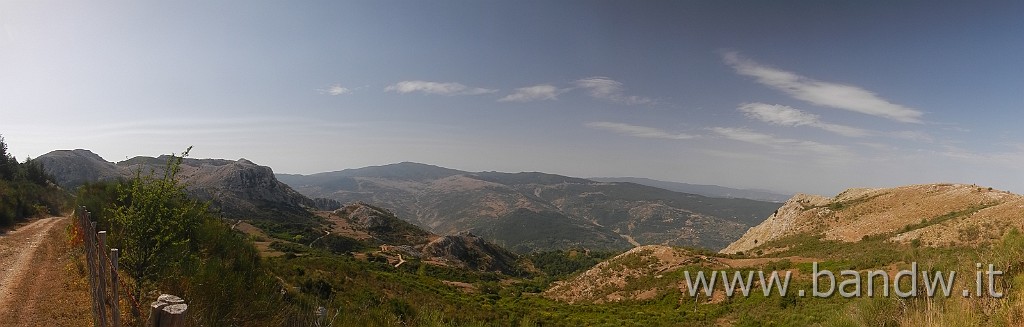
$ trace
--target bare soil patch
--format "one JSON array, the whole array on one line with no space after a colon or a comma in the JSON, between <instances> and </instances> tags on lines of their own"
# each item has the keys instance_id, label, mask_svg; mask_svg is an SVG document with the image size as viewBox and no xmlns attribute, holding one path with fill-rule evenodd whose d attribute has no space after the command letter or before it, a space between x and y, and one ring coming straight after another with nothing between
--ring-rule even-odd
<instances>
[{"instance_id":1,"label":"bare soil patch","mask_svg":"<svg viewBox=\"0 0 1024 327\"><path fill-rule=\"evenodd\" d=\"M773 262L777 262L787 260L793 263L802 263L821 262L821 259L795 256L791 256L787 257L770 257L748 258L737 259L723 258L717 258L717 260L731 268L741 268L758 267Z\"/></svg>"},{"instance_id":2,"label":"bare soil patch","mask_svg":"<svg viewBox=\"0 0 1024 327\"><path fill-rule=\"evenodd\" d=\"M274 238L268 235L259 228L252 225L244 221L240 221L234 225L234 229L252 237L255 246L262 257L275 257L284 255L284 253L270 247L270 244L273 242Z\"/></svg>"},{"instance_id":3,"label":"bare soil patch","mask_svg":"<svg viewBox=\"0 0 1024 327\"><path fill-rule=\"evenodd\" d=\"M91 326L90 299L88 295L88 283L85 277L84 266L80 262L67 234L70 219L51 217L36 220L0 236L0 326Z\"/></svg>"}]
</instances>

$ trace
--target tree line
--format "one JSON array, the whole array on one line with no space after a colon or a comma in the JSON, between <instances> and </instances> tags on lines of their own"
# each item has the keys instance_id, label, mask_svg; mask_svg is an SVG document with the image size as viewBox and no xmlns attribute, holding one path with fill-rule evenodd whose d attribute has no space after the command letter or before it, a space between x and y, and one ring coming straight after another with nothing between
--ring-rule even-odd
<instances>
[{"instance_id":1,"label":"tree line","mask_svg":"<svg viewBox=\"0 0 1024 327\"><path fill-rule=\"evenodd\" d=\"M68 194L56 186L52 177L46 174L42 164L27 157L24 162L19 162L8 150L8 145L0 134L0 228L6 227L30 217L52 215L56 215L65 210L70 198Z\"/></svg>"}]
</instances>

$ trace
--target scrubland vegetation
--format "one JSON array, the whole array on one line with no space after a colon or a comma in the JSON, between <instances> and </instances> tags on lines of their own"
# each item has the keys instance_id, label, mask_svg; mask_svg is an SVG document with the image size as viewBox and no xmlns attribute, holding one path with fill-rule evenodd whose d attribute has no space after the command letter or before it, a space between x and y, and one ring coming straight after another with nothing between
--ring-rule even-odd
<instances>
[{"instance_id":1,"label":"scrubland vegetation","mask_svg":"<svg viewBox=\"0 0 1024 327\"><path fill-rule=\"evenodd\" d=\"M26 218L53 215L58 215L65 210L70 198L66 193L53 184L52 179L46 175L41 164L28 158L24 162L20 162L11 154L7 152L8 148L2 136L0 136L0 229L7 227Z\"/></svg>"}]
</instances>

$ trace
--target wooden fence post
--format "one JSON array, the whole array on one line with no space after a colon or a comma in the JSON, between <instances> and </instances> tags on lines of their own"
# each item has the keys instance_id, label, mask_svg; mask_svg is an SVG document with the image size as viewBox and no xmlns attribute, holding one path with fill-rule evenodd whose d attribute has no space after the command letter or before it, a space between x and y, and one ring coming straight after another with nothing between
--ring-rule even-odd
<instances>
[{"instance_id":1,"label":"wooden fence post","mask_svg":"<svg viewBox=\"0 0 1024 327\"><path fill-rule=\"evenodd\" d=\"M97 300L98 296L95 255L95 240L93 231L95 224L90 221L88 212L83 210L83 241L85 246L89 280L92 302L92 306L94 326L104 326L100 324L99 303Z\"/></svg>"},{"instance_id":2,"label":"wooden fence post","mask_svg":"<svg viewBox=\"0 0 1024 327\"><path fill-rule=\"evenodd\" d=\"M111 265L112 269L111 274L111 284L112 290L111 294L112 306L112 313L111 311L113 327L121 327L120 319L119 292L118 294L119 286L119 277L118 273L119 269L119 249L115 248L111 250Z\"/></svg>"},{"instance_id":3,"label":"wooden fence post","mask_svg":"<svg viewBox=\"0 0 1024 327\"><path fill-rule=\"evenodd\" d=\"M167 303L156 301L151 303L150 313L147 322L145 326L148 327L159 327L160 313L163 307L167 305Z\"/></svg>"},{"instance_id":4,"label":"wooden fence post","mask_svg":"<svg viewBox=\"0 0 1024 327\"><path fill-rule=\"evenodd\" d=\"M185 316L188 306L182 298L176 296L165 294L159 296L157 301L151 304L150 316L145 327L184 327Z\"/></svg>"},{"instance_id":5,"label":"wooden fence post","mask_svg":"<svg viewBox=\"0 0 1024 327\"><path fill-rule=\"evenodd\" d=\"M188 308L187 304L181 303L183 304L170 304L166 306L161 310L159 327L183 327L185 323L185 314Z\"/></svg>"},{"instance_id":6,"label":"wooden fence post","mask_svg":"<svg viewBox=\"0 0 1024 327\"><path fill-rule=\"evenodd\" d=\"M107 264L106 247L107 231L99 231L97 234L98 239L97 258L99 279L98 277L99 285L98 298L100 319L102 326L107 327L106 307L107 303L106 298L107 287L106 286L108 277L107 272Z\"/></svg>"}]
</instances>

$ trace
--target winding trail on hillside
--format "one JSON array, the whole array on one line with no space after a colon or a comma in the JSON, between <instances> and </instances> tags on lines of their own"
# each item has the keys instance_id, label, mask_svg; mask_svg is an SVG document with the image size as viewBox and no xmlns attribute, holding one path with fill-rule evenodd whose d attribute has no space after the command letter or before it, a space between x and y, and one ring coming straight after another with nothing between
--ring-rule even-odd
<instances>
[{"instance_id":1,"label":"winding trail on hillside","mask_svg":"<svg viewBox=\"0 0 1024 327\"><path fill-rule=\"evenodd\" d=\"M638 247L643 246L635 240L632 236L625 234L619 234L620 237L622 237L635 247Z\"/></svg>"},{"instance_id":2,"label":"winding trail on hillside","mask_svg":"<svg viewBox=\"0 0 1024 327\"><path fill-rule=\"evenodd\" d=\"M63 217L52 217L39 219L13 230L0 234L0 326L65 326L82 325L90 320L87 287L74 278L68 269L68 245L61 238L64 227L68 226L70 220Z\"/></svg>"}]
</instances>

